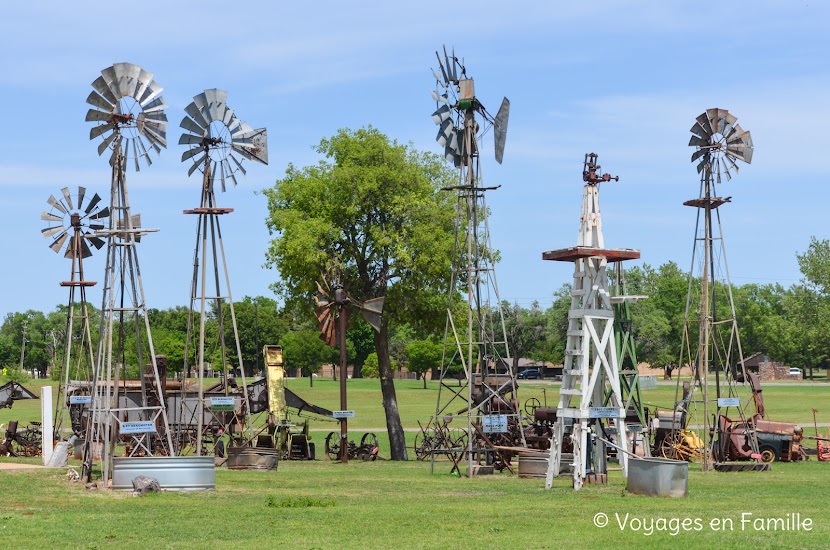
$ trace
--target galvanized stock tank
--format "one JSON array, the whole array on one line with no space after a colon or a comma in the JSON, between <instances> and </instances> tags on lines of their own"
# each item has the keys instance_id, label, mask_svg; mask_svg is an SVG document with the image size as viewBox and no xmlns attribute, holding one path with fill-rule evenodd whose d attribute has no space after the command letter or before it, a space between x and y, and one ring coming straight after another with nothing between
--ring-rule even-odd
<instances>
[{"instance_id":1,"label":"galvanized stock tank","mask_svg":"<svg viewBox=\"0 0 830 550\"><path fill-rule=\"evenodd\" d=\"M184 491L211 490L215 489L215 468L213 456L178 456L174 457L127 457L113 458L113 469L112 490L133 490L132 480L138 476L145 476L156 479L163 490L177 490Z\"/></svg>"},{"instance_id":2,"label":"galvanized stock tank","mask_svg":"<svg viewBox=\"0 0 830 550\"><path fill-rule=\"evenodd\" d=\"M649 496L684 497L688 496L688 462L664 458L648 457L632 457L628 461L627 490L632 493Z\"/></svg>"}]
</instances>

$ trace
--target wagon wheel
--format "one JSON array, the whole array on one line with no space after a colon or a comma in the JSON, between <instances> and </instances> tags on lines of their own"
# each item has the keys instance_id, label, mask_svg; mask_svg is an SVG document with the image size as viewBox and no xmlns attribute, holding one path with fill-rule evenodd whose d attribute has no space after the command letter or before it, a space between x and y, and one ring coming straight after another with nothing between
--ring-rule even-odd
<instances>
[{"instance_id":1,"label":"wagon wheel","mask_svg":"<svg viewBox=\"0 0 830 550\"><path fill-rule=\"evenodd\" d=\"M325 449L326 453L330 460L334 461L339 459L340 455L340 434L337 432L330 432L327 436L325 442Z\"/></svg>"},{"instance_id":2,"label":"wagon wheel","mask_svg":"<svg viewBox=\"0 0 830 550\"><path fill-rule=\"evenodd\" d=\"M659 451L660 456L664 458L675 459L675 445L673 442L673 436L669 435L662 440L660 444Z\"/></svg>"},{"instance_id":3,"label":"wagon wheel","mask_svg":"<svg viewBox=\"0 0 830 550\"><path fill-rule=\"evenodd\" d=\"M534 397L535 398L530 398L525 401L524 408L525 413L532 418L535 414L536 409L541 408L541 401Z\"/></svg>"},{"instance_id":4,"label":"wagon wheel","mask_svg":"<svg viewBox=\"0 0 830 550\"><path fill-rule=\"evenodd\" d=\"M415 440L414 448L417 459L422 461L431 455L433 450L435 447L435 441L432 435L428 435L423 432L416 435Z\"/></svg>"},{"instance_id":5,"label":"wagon wheel","mask_svg":"<svg viewBox=\"0 0 830 550\"><path fill-rule=\"evenodd\" d=\"M367 433L362 436L360 442L360 446L364 446L366 445L371 446L371 450L372 449L379 447L379 443L377 437L374 433Z\"/></svg>"}]
</instances>

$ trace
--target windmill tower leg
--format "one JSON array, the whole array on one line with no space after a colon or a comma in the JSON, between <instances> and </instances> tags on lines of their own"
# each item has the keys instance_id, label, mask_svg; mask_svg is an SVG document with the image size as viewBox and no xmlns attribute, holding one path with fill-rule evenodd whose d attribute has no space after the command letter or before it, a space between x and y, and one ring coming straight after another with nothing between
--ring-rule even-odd
<instances>
[{"instance_id":1,"label":"windmill tower leg","mask_svg":"<svg viewBox=\"0 0 830 550\"><path fill-rule=\"evenodd\" d=\"M621 387L614 327L614 316L607 272L607 263L639 258L639 252L631 249L605 249L599 205L599 182L612 180L608 174L600 176L595 154L587 154L585 164L580 229L577 247L543 253L543 259L574 262L574 278L562 383L546 478L546 488L551 488L554 478L558 475L566 440L570 441L573 451L573 487L578 490L588 478L603 481L606 471L605 434L611 434L623 474L627 476L628 446L624 422L626 412Z\"/></svg>"}]
</instances>

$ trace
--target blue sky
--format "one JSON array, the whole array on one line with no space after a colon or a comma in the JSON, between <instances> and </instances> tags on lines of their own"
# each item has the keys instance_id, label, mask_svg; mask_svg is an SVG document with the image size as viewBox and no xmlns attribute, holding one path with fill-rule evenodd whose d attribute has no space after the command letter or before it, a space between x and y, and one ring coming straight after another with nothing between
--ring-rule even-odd
<instances>
[{"instance_id":1,"label":"blue sky","mask_svg":"<svg viewBox=\"0 0 830 550\"><path fill-rule=\"evenodd\" d=\"M503 256L496 270L501 298L528 306L533 300L549 305L553 291L572 279L572 266L540 260L543 251L577 244L583 154L597 151L603 169L621 178L619 183L603 184L601 198L606 246L640 248L643 262L657 266L672 259L688 269L694 233L694 211L681 203L697 195L699 182L687 143L695 117L711 106L728 109L754 137L754 161L719 192L734 199L722 212L730 273L735 284L779 282L787 287L800 281L795 253L805 250L811 236L827 238L828 187L822 183L830 122L828 4L793 0L719 3L638 1L546 2L475 2L475 9L458 8L447 2L243 2L145 2L125 10L108 10L93 2L29 2L4 5L0 63L0 98L4 107L0 137L0 237L5 258L0 274L0 316L28 309L50 310L68 298L59 281L69 278L69 262L51 251L39 233L48 195L80 185L104 195L109 190L109 167L89 139L85 99L101 69L126 60L153 72L168 105L168 146L149 169L127 174L132 204L145 226L161 229L142 241L139 252L148 307L162 308L187 304L196 221L181 211L198 205L199 182L179 160L184 147L177 144L184 107L205 88L227 89L229 106L254 127L268 128L270 165L248 165L248 176L217 200L236 212L221 220L234 297L270 294L268 287L280 274L262 267L268 240L265 199L256 193L283 175L288 162L303 166L317 161L311 146L340 129L372 125L399 141L439 153L432 121L435 51L445 43L463 57L480 99L494 113L504 95L512 101L504 165L484 156L484 183L503 187L489 196L491 239ZM102 251L86 262L87 279L99 280L88 299L99 307L104 256Z\"/></svg>"}]
</instances>

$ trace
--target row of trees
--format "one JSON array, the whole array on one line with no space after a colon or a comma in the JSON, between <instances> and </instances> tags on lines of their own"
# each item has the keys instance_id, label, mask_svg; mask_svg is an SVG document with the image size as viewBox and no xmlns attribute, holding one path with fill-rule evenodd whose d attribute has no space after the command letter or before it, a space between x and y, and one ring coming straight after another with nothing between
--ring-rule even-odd
<instances>
[{"instance_id":1,"label":"row of trees","mask_svg":"<svg viewBox=\"0 0 830 550\"><path fill-rule=\"evenodd\" d=\"M269 212L266 224L273 237L266 254L266 265L280 272L272 288L285 306L265 298L245 299L236 306L245 365L261 367L260 347L266 343L282 342L287 363L311 371L322 362L332 359L333 351L320 346L315 329L310 296L323 274L333 274L356 301L386 297L385 309L378 334L353 316L348 345L353 364L380 378L392 459L407 459L392 375L395 364L422 372L436 365L442 343L450 269L456 236L455 195L442 189L458 183L458 172L449 168L441 157L399 144L371 127L355 131L342 130L316 147L321 159L316 165L299 168L289 163L285 176L264 192ZM824 365L830 353L825 327L830 311L830 244L815 239L799 260L805 283L785 289L779 285L746 285L734 289L746 355L759 350L797 366ZM672 262L656 269L646 266L631 269L627 275L627 292L651 297L633 306L632 312L640 359L661 366L678 360L688 284L686 275ZM571 289L566 285L557 290L550 308L504 304L510 347L515 360L523 356L547 361L562 362ZM39 370L57 355L65 311L47 314L35 312L9 315L0 328L0 364L14 365L19 353L24 319L32 346L42 343L42 354L26 353L25 366ZM157 352L168 356L172 366L184 364L186 308L150 312ZM219 345L208 352L214 361L222 361ZM215 325L209 322L208 332L215 335Z\"/></svg>"}]
</instances>

